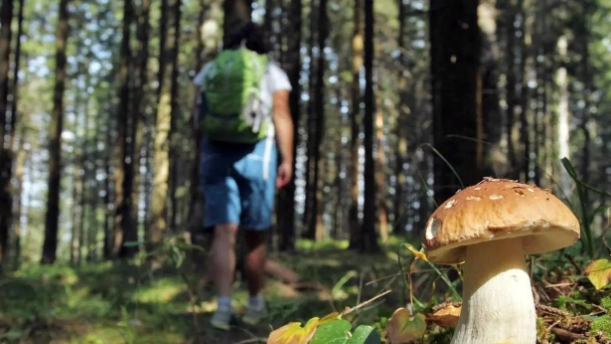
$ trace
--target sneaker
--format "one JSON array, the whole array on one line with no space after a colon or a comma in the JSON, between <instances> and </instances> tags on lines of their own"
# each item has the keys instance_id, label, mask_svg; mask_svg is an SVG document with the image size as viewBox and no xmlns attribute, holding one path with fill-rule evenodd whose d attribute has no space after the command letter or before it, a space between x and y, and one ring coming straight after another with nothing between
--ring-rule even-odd
<instances>
[{"instance_id":1,"label":"sneaker","mask_svg":"<svg viewBox=\"0 0 611 344\"><path fill-rule=\"evenodd\" d=\"M262 319L267 315L265 304L260 307L254 307L249 305L246 308L244 315L242 319L243 322L249 325L256 325Z\"/></svg>"},{"instance_id":2,"label":"sneaker","mask_svg":"<svg viewBox=\"0 0 611 344\"><path fill-rule=\"evenodd\" d=\"M213 327L222 330L229 330L230 328L230 324L232 313L231 314L231 309L217 309L212 317L210 322Z\"/></svg>"}]
</instances>

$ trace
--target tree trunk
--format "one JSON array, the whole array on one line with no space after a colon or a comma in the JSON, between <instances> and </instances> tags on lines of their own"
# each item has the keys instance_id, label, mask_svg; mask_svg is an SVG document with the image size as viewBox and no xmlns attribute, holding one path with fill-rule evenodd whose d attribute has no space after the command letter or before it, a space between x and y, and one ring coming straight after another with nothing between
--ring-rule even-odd
<instances>
[{"instance_id":1,"label":"tree trunk","mask_svg":"<svg viewBox=\"0 0 611 344\"><path fill-rule=\"evenodd\" d=\"M139 46L135 71L136 87L134 91L134 118L131 130L130 136L134 138L131 145L132 156L134 163L134 178L132 194L132 202L133 206L132 217L132 225L137 235L139 228L139 215L140 196L142 191L141 187L143 179L143 175L140 171L143 148L145 124L147 124L147 120L150 107L148 73L150 24L150 14L151 0L142 0L138 15L138 22L136 32L136 36Z\"/></svg>"},{"instance_id":2,"label":"tree trunk","mask_svg":"<svg viewBox=\"0 0 611 344\"><path fill-rule=\"evenodd\" d=\"M49 132L49 158L48 169L49 173L48 182L47 208L45 219L45 230L41 264L53 264L56 259L56 253L58 242L58 230L60 210L60 196L62 161L62 143L61 136L63 129L64 105L64 97L66 78L66 50L69 33L69 23L68 0L60 0L59 5L59 14L56 33L56 58L55 83L53 97L53 108L51 114L51 120Z\"/></svg>"},{"instance_id":3,"label":"tree trunk","mask_svg":"<svg viewBox=\"0 0 611 344\"><path fill-rule=\"evenodd\" d=\"M25 159L25 154L24 143L26 130L22 129L19 135L19 141L17 149L15 168L15 176L17 185L12 195L13 206L11 216L15 215L17 220L11 222L12 231L11 229L12 237L9 236L13 250L13 268L18 269L21 255L20 231L21 207L21 203L23 179L23 167ZM13 149L16 136L16 127L18 124L18 112L19 76L21 57L21 38L23 34L23 25L25 0L19 0L18 7L18 24L17 33L15 39L14 68L13 66L13 80L11 89L12 95L11 110L10 135L8 149ZM13 174L12 169L6 179L10 180ZM3 211L0 209L0 218L2 218ZM4 117L4 113L0 112L0 118ZM22 124L21 128L25 128ZM8 223L4 224L8 227ZM0 227L4 226L0 223ZM4 229L0 228L0 232Z\"/></svg>"},{"instance_id":4,"label":"tree trunk","mask_svg":"<svg viewBox=\"0 0 611 344\"><path fill-rule=\"evenodd\" d=\"M362 238L360 247L363 252L375 252L379 250L376 232L376 217L377 213L376 208L376 191L374 145L374 115L376 111L373 74L374 50L374 13L373 0L364 0L365 28L364 45L365 87L364 104L365 102L364 125L364 148L365 152L364 173L364 200Z\"/></svg>"},{"instance_id":5,"label":"tree trunk","mask_svg":"<svg viewBox=\"0 0 611 344\"><path fill-rule=\"evenodd\" d=\"M10 185L12 162L11 146L5 152L5 131L7 119L9 84L10 56L11 48L11 39L12 33L11 26L13 15L13 0L4 0L0 8L0 167L0 267L2 264L7 251L12 207L12 202L9 189Z\"/></svg>"},{"instance_id":6,"label":"tree trunk","mask_svg":"<svg viewBox=\"0 0 611 344\"><path fill-rule=\"evenodd\" d=\"M165 81L158 84L163 85L157 111L157 128L154 143L154 165L153 188L149 229L147 233L147 253L159 248L167 231L167 213L166 202L168 195L168 187L170 168L170 145L173 135L173 122L172 117L176 115L177 107L177 75L178 53L180 13L181 0L163 0L168 2L167 26L169 30L165 32L165 48L160 56L160 60L165 60L164 62L160 61L160 65L165 65L162 77ZM159 255L153 255L153 259L156 264Z\"/></svg>"},{"instance_id":7,"label":"tree trunk","mask_svg":"<svg viewBox=\"0 0 611 344\"><path fill-rule=\"evenodd\" d=\"M363 36L361 30L361 22L362 4L361 0L354 0L354 8L352 42L352 66L351 97L351 113L350 118L351 127L350 156L350 181L351 185L349 210L348 217L348 222L350 229L349 249L359 249L361 240L361 227L359 219L359 155L360 141L359 137L361 128L361 111L360 107L362 98L360 86L360 72L363 66Z\"/></svg>"},{"instance_id":8,"label":"tree trunk","mask_svg":"<svg viewBox=\"0 0 611 344\"><path fill-rule=\"evenodd\" d=\"M11 52L11 41L12 33L11 26L13 15L13 0L3 0L0 9L0 149L4 149L4 140L8 105L9 83L10 58Z\"/></svg>"},{"instance_id":9,"label":"tree trunk","mask_svg":"<svg viewBox=\"0 0 611 344\"><path fill-rule=\"evenodd\" d=\"M376 133L377 155L376 161L377 165L376 178L376 187L378 202L378 222L380 238L382 242L386 242L389 236L388 219L388 211L386 203L386 172L385 174L386 161L383 143L384 133L384 115L379 109L376 113L375 126L376 124Z\"/></svg>"},{"instance_id":10,"label":"tree trunk","mask_svg":"<svg viewBox=\"0 0 611 344\"><path fill-rule=\"evenodd\" d=\"M569 95L568 72L566 67L561 62L561 66L557 69L556 76L556 85L558 89L558 94L557 119L558 123L557 134L557 143L558 155L556 159L560 177L560 186L563 193L569 195L571 191L571 179L568 173L561 164L560 159L565 158L570 158L570 118ZM567 57L568 38L564 35L559 37L557 42L558 54L561 60Z\"/></svg>"},{"instance_id":11,"label":"tree trunk","mask_svg":"<svg viewBox=\"0 0 611 344\"><path fill-rule=\"evenodd\" d=\"M115 158L116 162L114 170L115 184L115 192L114 205L115 213L113 235L112 258L132 256L135 246L124 247L125 242L133 241L132 208L133 164L133 156L130 150L130 128L130 93L131 57L132 53L130 45L131 37L131 24L135 19L132 0L124 0L122 38L120 51L119 74L119 86L118 90L119 106L117 113L117 133Z\"/></svg>"},{"instance_id":12,"label":"tree trunk","mask_svg":"<svg viewBox=\"0 0 611 344\"><path fill-rule=\"evenodd\" d=\"M310 166L313 170L311 185L312 195L311 200L310 217L308 222L307 237L319 241L324 238L324 226L322 222L322 185L323 179L321 175L324 163L321 150L324 135L325 109L325 76L326 60L324 54L324 50L329 31L327 12L327 0L320 0L318 6L318 19L317 23L318 29L317 42L318 54L315 73L316 81L313 95L314 107L313 118L310 119L311 135L307 139L313 141L312 147L313 151L310 155L312 161Z\"/></svg>"},{"instance_id":13,"label":"tree trunk","mask_svg":"<svg viewBox=\"0 0 611 344\"><path fill-rule=\"evenodd\" d=\"M292 117L294 124L293 169L294 171L296 166L297 148L299 144L299 128L301 109L300 101L301 97L300 72L301 73L301 57L300 53L302 32L301 28L302 22L302 5L301 0L291 0L290 7L290 21L289 36L290 38L287 49L287 61L283 68L287 71L289 79L293 89L290 95L289 104ZM296 192L295 177L291 181L279 194L279 208L277 212L277 222L280 236L279 243L279 249L282 251L292 251L295 247L295 190Z\"/></svg>"},{"instance_id":14,"label":"tree trunk","mask_svg":"<svg viewBox=\"0 0 611 344\"><path fill-rule=\"evenodd\" d=\"M479 72L480 35L477 19L478 0L459 0L448 2L441 0L431 0L430 22L431 64L434 145L440 154L445 158L458 174L463 186L475 184L483 177L483 163L476 154L481 148L482 133L479 129L481 118L481 111L477 109L479 90L481 93L481 84L477 80L482 76ZM435 189L435 201L440 204L455 193L457 189L461 188L461 184L452 171L442 160L437 157L434 161ZM459 135L477 139L478 143L460 138L447 137L450 135Z\"/></svg>"},{"instance_id":15,"label":"tree trunk","mask_svg":"<svg viewBox=\"0 0 611 344\"><path fill-rule=\"evenodd\" d=\"M307 135L306 154L307 158L305 176L306 180L304 220L305 229L303 236L309 239L314 239L315 233L311 225L315 222L316 214L315 200L316 198L316 184L314 180L314 176L317 162L315 160L316 142L316 91L318 79L316 73L317 68L318 68L314 53L316 41L318 23L316 7L316 0L310 0L309 56L308 85L308 94L309 96L307 108Z\"/></svg>"}]
</instances>

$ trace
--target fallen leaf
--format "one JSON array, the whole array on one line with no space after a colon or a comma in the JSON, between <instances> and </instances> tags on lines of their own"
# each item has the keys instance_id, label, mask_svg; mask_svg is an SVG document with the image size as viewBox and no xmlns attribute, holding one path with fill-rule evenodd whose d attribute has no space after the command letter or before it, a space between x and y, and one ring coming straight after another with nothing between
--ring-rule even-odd
<instances>
[{"instance_id":1,"label":"fallen leaf","mask_svg":"<svg viewBox=\"0 0 611 344\"><path fill-rule=\"evenodd\" d=\"M422 314L418 314L412 317L406 308L398 308L389 319L386 331L388 338L389 344L401 344L408 343L419 340L426 332L427 325L425 316Z\"/></svg>"},{"instance_id":2,"label":"fallen leaf","mask_svg":"<svg viewBox=\"0 0 611 344\"><path fill-rule=\"evenodd\" d=\"M451 328L455 327L459 319L461 311L461 306L455 306L452 304L447 304L446 306L438 310L432 314L427 315L427 321L434 323L439 326L445 328Z\"/></svg>"},{"instance_id":3,"label":"fallen leaf","mask_svg":"<svg viewBox=\"0 0 611 344\"><path fill-rule=\"evenodd\" d=\"M271 332L268 337L267 344L307 344L314 335L316 331L319 320L318 316L309 320L302 329L300 322L291 322Z\"/></svg>"},{"instance_id":4,"label":"fallen leaf","mask_svg":"<svg viewBox=\"0 0 611 344\"><path fill-rule=\"evenodd\" d=\"M418 258L424 260L424 261L428 261L427 257L426 256L423 252L415 250L411 245L407 244L405 244L406 249L407 249Z\"/></svg>"},{"instance_id":5,"label":"fallen leaf","mask_svg":"<svg viewBox=\"0 0 611 344\"><path fill-rule=\"evenodd\" d=\"M597 291L611 283L611 262L607 259L599 259L594 261L588 265L584 272L586 273L588 278L593 285Z\"/></svg>"}]
</instances>

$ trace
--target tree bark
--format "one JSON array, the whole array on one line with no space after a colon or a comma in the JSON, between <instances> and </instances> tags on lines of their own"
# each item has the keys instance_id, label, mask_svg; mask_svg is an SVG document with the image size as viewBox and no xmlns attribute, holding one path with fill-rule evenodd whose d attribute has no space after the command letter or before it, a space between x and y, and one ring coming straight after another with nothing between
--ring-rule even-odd
<instances>
[{"instance_id":1,"label":"tree bark","mask_svg":"<svg viewBox=\"0 0 611 344\"><path fill-rule=\"evenodd\" d=\"M125 242L133 241L132 202L133 172L133 156L130 150L130 140L134 140L130 135L130 94L132 90L130 86L131 65L132 53L130 44L131 38L131 24L135 18L132 0L124 0L123 15L122 41L120 50L119 77L119 86L118 90L119 106L117 113L117 132L118 136L116 140L116 164L114 169L115 185L115 196L114 200L115 212L113 235L112 256L114 258L131 256L135 251L135 246L124 247Z\"/></svg>"},{"instance_id":2,"label":"tree bark","mask_svg":"<svg viewBox=\"0 0 611 344\"><path fill-rule=\"evenodd\" d=\"M149 229L147 233L147 251L152 252L159 248L167 231L167 211L166 202L168 195L168 184L170 176L170 143L173 138L173 122L172 117L176 116L177 106L177 93L178 55L180 12L181 0L169 0L167 7L169 11L167 18L169 30L165 33L165 49L160 56L160 60L166 60L159 65L165 65L162 77L165 81L160 83L163 87L157 111L157 127L154 145L154 165L153 188ZM158 263L159 255L155 254L152 257L154 263Z\"/></svg>"},{"instance_id":3,"label":"tree bark","mask_svg":"<svg viewBox=\"0 0 611 344\"><path fill-rule=\"evenodd\" d=\"M441 0L431 0L430 22L431 64L434 145L437 150L449 163L459 176L463 186L474 184L484 176L482 162L476 154L482 138L482 133L478 128L482 112L477 110L478 101L478 89L481 93L481 85L477 80L482 76L479 71L480 33L477 21L477 12L478 0L457 0L449 2ZM461 184L450 168L437 156L434 161L435 191L435 201L440 204L455 193L457 189L461 188ZM458 135L477 139L478 143L460 138L447 137L450 135Z\"/></svg>"},{"instance_id":4,"label":"tree bark","mask_svg":"<svg viewBox=\"0 0 611 344\"><path fill-rule=\"evenodd\" d=\"M51 120L49 132L49 158L48 169L49 173L48 182L47 208L45 218L45 231L41 262L43 264L53 264L56 259L56 253L58 242L58 231L60 208L60 197L62 162L62 144L61 135L63 130L64 110L64 97L66 78L66 51L69 34L69 12L68 10L69 0L60 0L59 5L59 14L56 33L55 82L53 97L53 108L51 114Z\"/></svg>"},{"instance_id":5,"label":"tree bark","mask_svg":"<svg viewBox=\"0 0 611 344\"><path fill-rule=\"evenodd\" d=\"M373 70L374 54L374 13L373 0L364 0L365 27L364 32L364 56L365 78L365 91L364 100L365 106L364 121L364 148L365 152L364 173L364 200L362 237L360 249L364 252L375 252L379 250L376 232L376 191L374 145L374 115L376 111L374 88Z\"/></svg>"},{"instance_id":6,"label":"tree bark","mask_svg":"<svg viewBox=\"0 0 611 344\"><path fill-rule=\"evenodd\" d=\"M301 63L301 56L300 52L302 36L302 7L301 0L291 0L290 7L290 38L287 54L287 60L284 67L287 72L289 79L293 89L290 95L289 103L292 117L294 124L294 135L293 157L297 156L297 147L299 144L299 128L301 109L301 87L300 83ZM279 194L279 200L278 204L280 208L277 213L277 222L279 229L279 247L280 251L292 251L295 247L295 190L296 192L295 178L293 177L290 182ZM296 160L294 157L293 166L293 170L295 170Z\"/></svg>"}]
</instances>

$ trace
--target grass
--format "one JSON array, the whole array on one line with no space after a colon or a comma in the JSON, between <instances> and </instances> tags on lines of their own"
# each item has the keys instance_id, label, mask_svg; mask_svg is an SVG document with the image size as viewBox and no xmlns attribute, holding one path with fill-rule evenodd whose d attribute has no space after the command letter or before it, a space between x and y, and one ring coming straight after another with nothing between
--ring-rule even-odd
<instances>
[{"instance_id":1,"label":"grass","mask_svg":"<svg viewBox=\"0 0 611 344\"><path fill-rule=\"evenodd\" d=\"M299 290L270 279L264 292L269 303L271 323L252 328L238 324L232 333L226 334L208 329L208 320L216 304L209 293L203 293L201 303L191 306L188 287L176 268L169 266L155 273L152 278L134 263L107 262L79 267L59 266L35 266L23 268L0 281L0 343L198 343L233 343L260 338L263 342L268 333L288 321L306 321L311 317L352 306L357 302L376 295L388 282L387 276L397 273L397 260L383 254L361 259L355 257L355 253L345 250L346 242L328 241L320 244L301 240L298 244L298 253L289 255L276 255L276 258L302 275L304 281L316 282L323 286L322 290ZM359 322L370 323L389 317L397 304L401 291L385 296L384 302L373 309L361 310ZM238 279L233 303L239 313L246 302L245 285ZM390 286L402 290L400 280L396 279ZM187 277L194 280L200 276L188 272Z\"/></svg>"}]
</instances>

